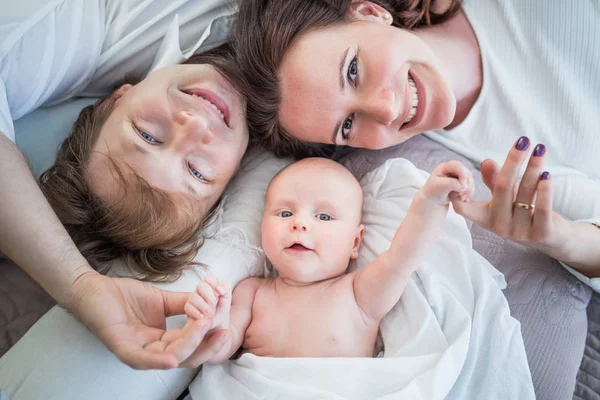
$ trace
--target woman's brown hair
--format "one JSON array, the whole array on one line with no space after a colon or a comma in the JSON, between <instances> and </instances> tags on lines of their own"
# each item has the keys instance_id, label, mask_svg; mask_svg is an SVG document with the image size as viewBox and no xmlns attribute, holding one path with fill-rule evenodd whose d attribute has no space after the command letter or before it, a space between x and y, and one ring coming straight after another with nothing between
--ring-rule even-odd
<instances>
[{"instance_id":1,"label":"woman's brown hair","mask_svg":"<svg viewBox=\"0 0 600 400\"><path fill-rule=\"evenodd\" d=\"M250 87L249 95L247 99L247 117L250 131L258 137L264 146L279 156L294 156L298 158L313 155L326 155L333 153L333 146L302 142L289 135L279 124L279 108L281 100L280 84L278 74L279 68L287 51L299 37L311 30L342 24L353 0L241 0L238 16L231 33L231 41L240 67L243 72ZM449 8L440 14L433 13L437 0L371 0L383 7L394 17L393 25L400 28L413 29L443 23L456 14L461 8L461 0L452 0Z\"/></svg>"},{"instance_id":2,"label":"woman's brown hair","mask_svg":"<svg viewBox=\"0 0 600 400\"><path fill-rule=\"evenodd\" d=\"M128 173L108 156L107 158L122 194L122 201L117 205L109 205L93 193L87 179L86 168L102 127L114 108L116 98L113 92L92 105L83 109L73 126L70 134L60 147L54 164L40 176L39 184L45 196L83 255L93 267L102 272L110 270L110 262L116 259L123 259L126 266L136 278L152 281L168 281L178 278L184 266L196 264L193 260L204 240L201 232L218 208L218 201L202 218L198 218L198 204L185 195L172 193L155 188L135 173ZM241 92L245 90L245 82L234 62L228 45L224 45L191 58L185 63L202 64L211 64Z\"/></svg>"}]
</instances>

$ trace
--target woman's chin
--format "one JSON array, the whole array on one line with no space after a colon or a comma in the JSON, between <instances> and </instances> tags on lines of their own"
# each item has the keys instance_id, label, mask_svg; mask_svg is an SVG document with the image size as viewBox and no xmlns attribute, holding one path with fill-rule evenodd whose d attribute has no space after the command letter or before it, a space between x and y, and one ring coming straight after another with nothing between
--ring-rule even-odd
<instances>
[{"instance_id":1,"label":"woman's chin","mask_svg":"<svg viewBox=\"0 0 600 400\"><path fill-rule=\"evenodd\" d=\"M449 101L452 99L448 99L448 101L442 106L438 108L434 114L431 126L433 126L426 130L437 130L446 128L452 124L455 118L456 114L456 101Z\"/></svg>"}]
</instances>

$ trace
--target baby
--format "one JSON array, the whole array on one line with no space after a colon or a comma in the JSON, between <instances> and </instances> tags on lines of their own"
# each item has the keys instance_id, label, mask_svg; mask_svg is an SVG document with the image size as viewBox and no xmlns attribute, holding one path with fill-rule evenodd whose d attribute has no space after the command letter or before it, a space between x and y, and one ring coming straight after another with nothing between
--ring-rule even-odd
<instances>
[{"instance_id":1,"label":"baby","mask_svg":"<svg viewBox=\"0 0 600 400\"><path fill-rule=\"evenodd\" d=\"M225 330L226 344L209 362L218 363L228 359L240 348L257 356L280 357L372 357L380 321L399 300L412 273L417 269L436 240L445 220L451 196L466 202L474 189L471 172L459 162L453 161L438 165L412 202L407 215L396 232L389 249L364 268L350 273L345 273L350 260L357 258L364 230L361 220L363 196L359 183L347 169L333 161L321 158L311 158L297 162L284 169L273 178L267 190L262 226L262 244L266 255L278 274L275 279L248 278L238 284L232 294L228 284L219 284L214 276L208 274L184 307L189 318L212 318L213 330Z\"/></svg>"}]
</instances>

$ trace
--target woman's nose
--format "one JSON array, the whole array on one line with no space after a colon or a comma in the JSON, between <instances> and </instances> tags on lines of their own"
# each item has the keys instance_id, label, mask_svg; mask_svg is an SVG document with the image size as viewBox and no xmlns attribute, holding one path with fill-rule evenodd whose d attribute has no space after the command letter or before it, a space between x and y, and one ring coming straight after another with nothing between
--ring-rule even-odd
<instances>
[{"instance_id":1,"label":"woman's nose","mask_svg":"<svg viewBox=\"0 0 600 400\"><path fill-rule=\"evenodd\" d=\"M364 108L366 114L379 123L388 126L392 124L399 116L399 108L396 104L394 91L390 89L385 89L381 90L378 90L374 93L365 99Z\"/></svg>"},{"instance_id":2,"label":"woman's nose","mask_svg":"<svg viewBox=\"0 0 600 400\"><path fill-rule=\"evenodd\" d=\"M190 141L196 144L200 143L205 144L209 144L214 137L214 135L208 122L202 115L196 115L186 111L180 111L175 114L175 120L177 123L177 127L179 135L177 135L182 141L186 142Z\"/></svg>"}]
</instances>

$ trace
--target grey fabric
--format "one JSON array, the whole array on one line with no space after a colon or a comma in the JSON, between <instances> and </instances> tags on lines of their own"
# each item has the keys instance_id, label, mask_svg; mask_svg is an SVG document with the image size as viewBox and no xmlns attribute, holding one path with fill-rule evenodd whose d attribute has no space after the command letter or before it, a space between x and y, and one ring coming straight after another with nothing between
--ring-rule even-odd
<instances>
[{"instance_id":1,"label":"grey fabric","mask_svg":"<svg viewBox=\"0 0 600 400\"><path fill-rule=\"evenodd\" d=\"M0 388L0 400L10 400L7 394Z\"/></svg>"},{"instance_id":2,"label":"grey fabric","mask_svg":"<svg viewBox=\"0 0 600 400\"><path fill-rule=\"evenodd\" d=\"M590 289L581 284L554 261L542 254L515 243L506 241L473 224L472 229L474 248L506 275L508 287L504 292L510 305L512 314L521 322L524 340L537 397L541 399L564 399L573 397L576 376L582 357L586 336L587 322L585 309L590 297ZM24 333L52 304L52 300L18 268L8 261L0 261L0 355L16 342ZM458 159L475 169L467 160L421 135L401 145L379 151L360 150L340 151L338 158L360 178L389 158L398 157L407 158L420 168L430 172L441 161ZM600 324L591 322L586 353L575 394L584 399L596 399L600 390L600 356L596 355L600 340ZM476 199L489 198L490 194L479 178L479 174L475 174L477 188ZM588 316L594 321L600 321L600 303L592 303ZM40 148L39 142L23 140L31 149ZM36 152L27 152L31 159L38 159ZM47 165L37 165L36 175ZM55 143L46 148L57 148Z\"/></svg>"},{"instance_id":3,"label":"grey fabric","mask_svg":"<svg viewBox=\"0 0 600 400\"><path fill-rule=\"evenodd\" d=\"M542 253L514 242L505 240L483 229L475 224L471 224L474 248L506 276L508 286L504 291L513 316L521 322L523 337L537 398L550 400L570 399L573 395L577 374L582 358L587 329L586 307L590 299L592 290L572 276L554 260ZM475 200L485 200L491 198L491 193L483 183L474 165L466 159L423 136L419 135L403 144L387 149L376 151L361 149L352 150L346 149L340 151L336 158L360 178L390 158L399 157L408 159L418 167L429 172L442 161L460 160L475 172L476 189Z\"/></svg>"},{"instance_id":4,"label":"grey fabric","mask_svg":"<svg viewBox=\"0 0 600 400\"><path fill-rule=\"evenodd\" d=\"M600 294L594 293L587 309L588 319L588 330L586 343L583 357L579 372L577 376L577 381L573 398L577 400L600 400Z\"/></svg>"},{"instance_id":5,"label":"grey fabric","mask_svg":"<svg viewBox=\"0 0 600 400\"><path fill-rule=\"evenodd\" d=\"M19 340L32 325L54 305L53 300L32 280L23 271L10 261L5 259L0 259L0 358L15 343Z\"/></svg>"}]
</instances>

